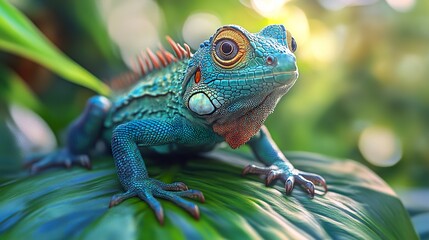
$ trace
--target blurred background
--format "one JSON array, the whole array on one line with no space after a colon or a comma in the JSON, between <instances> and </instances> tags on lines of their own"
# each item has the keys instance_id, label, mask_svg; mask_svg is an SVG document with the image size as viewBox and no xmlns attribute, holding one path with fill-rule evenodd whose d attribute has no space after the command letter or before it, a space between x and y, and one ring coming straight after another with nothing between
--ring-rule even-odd
<instances>
[{"instance_id":1,"label":"blurred background","mask_svg":"<svg viewBox=\"0 0 429 240\"><path fill-rule=\"evenodd\" d=\"M294 88L284 97L266 123L279 147L287 151L309 151L344 159L353 159L364 164L376 172L400 194L408 207L423 207L421 199L429 199L429 83L427 77L429 73L429 1L415 0L238 0L197 1L139 0L87 0L75 1L37 0L10 0L12 4L29 17L46 36L67 55L99 78L107 80L125 71L137 54L148 47L157 49L159 42L167 46L164 36L168 34L179 42L187 42L194 50L222 24L238 24L254 33L269 24L284 24L298 42L297 56L300 76ZM56 146L55 135L44 129L51 128L58 140L66 127L82 110L86 101L94 92L61 79L42 67L26 59L0 52L1 93L0 110L0 156L2 174L19 169L22 154L36 148L48 151ZM24 118L35 120L31 127L19 121ZM21 88L29 89L31 94L19 95ZM12 132L27 132L20 135Z\"/></svg>"}]
</instances>

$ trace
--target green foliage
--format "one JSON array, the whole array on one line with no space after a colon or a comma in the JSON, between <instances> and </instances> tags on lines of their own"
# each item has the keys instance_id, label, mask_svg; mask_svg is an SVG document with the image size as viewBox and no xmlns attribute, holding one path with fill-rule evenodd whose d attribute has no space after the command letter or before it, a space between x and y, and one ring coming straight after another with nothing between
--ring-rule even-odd
<instances>
[{"instance_id":1,"label":"green foliage","mask_svg":"<svg viewBox=\"0 0 429 240\"><path fill-rule=\"evenodd\" d=\"M292 196L284 196L284 186L266 187L258 177L243 177L239 174L245 165L252 163L248 156L241 156L221 151L217 151L206 157L179 162L149 163L149 171L153 177L165 181L184 181L190 188L202 190L206 198L206 203L200 205L201 219L197 222L182 209L166 201L161 201L165 210L166 220L164 227L159 225L150 209L145 203L136 198L130 199L111 209L107 207L111 196L121 190L115 172L112 158L96 159L92 172L76 167L71 170L58 170L10 181L0 186L1 197L0 202L0 236L9 239L25 238L40 239L61 239L65 238L94 239L190 239L247 238L282 239L286 238L301 239L315 238L320 239L332 238L353 239L418 239L406 212L396 195L380 178L363 166L353 161L339 161L320 156L301 153L287 154L296 167L306 171L315 172L325 177L329 185L329 192L324 195L317 194L312 200L299 188L294 189Z\"/></svg>"},{"instance_id":2,"label":"green foliage","mask_svg":"<svg viewBox=\"0 0 429 240\"><path fill-rule=\"evenodd\" d=\"M74 62L61 52L47 40L33 24L18 10L4 0L0 0L0 50L6 51L12 53L28 58L38 63L55 72L66 79L75 83L89 88L101 94L109 94L109 88L87 71Z\"/></svg>"},{"instance_id":3,"label":"green foliage","mask_svg":"<svg viewBox=\"0 0 429 240\"><path fill-rule=\"evenodd\" d=\"M193 238L197 237L216 238L257 237L326 238L332 236L336 238L384 239L412 239L416 237L404 208L390 188L375 175L360 165L350 161L338 162L318 156L303 154L290 155L296 167L323 175L327 179L330 189L329 194L309 200L299 188L295 189L292 197L284 197L283 187L266 188L259 179L238 176L247 159L217 153L215 159L201 159L165 167L151 166L149 170L153 176L168 182L180 180L205 193L207 203L200 205L202 219L197 222L180 209L168 202L162 202L166 210L166 226L160 227L146 204L137 199L131 199L112 209L106 207L112 195L120 191L111 159L97 160L93 172L77 168L70 171L62 170L42 174L38 176L14 179L0 174L0 239L33 238L106 238L123 239L141 237ZM428 85L426 79L428 68L426 23L423 19L429 7L427 1L416 1L416 6L407 12L396 12L383 1L331 11L322 7L315 1L291 1L277 9L285 12L281 18L260 16L250 5L244 6L245 1L173 1L159 0L160 16L157 35L171 34L174 39L181 39L181 30L186 19L193 14L201 12L216 15L222 24L239 24L254 32L269 23L281 23L293 31L308 28L307 40L295 35L299 46L297 57L300 70L300 79L292 90L277 107L267 124L280 148L312 151L364 160L357 146L361 131L372 125L388 126L403 143L403 160L392 168L374 169L394 186L427 186L428 156ZM98 18L95 1L26 1L32 14L38 9L56 12L52 21L58 23L67 41L62 42L65 53L94 72L112 76L112 69L120 67L106 30L107 23ZM0 50L28 58L53 71L64 78L103 94L109 94L106 86L52 45L26 17L4 0L0 0ZM40 112L57 133L71 120L64 116L77 116L89 93L84 90L69 89L65 92L63 83L54 81L44 89L43 107L49 111ZM34 110L42 105L13 70L0 67L0 99L19 103ZM13 160L0 167L0 172L15 169L20 161L13 162L20 150L12 143L14 138L7 127L7 106L0 100L0 132L8 134L1 135L0 160ZM313 58L309 52L327 54L322 58ZM303 14L304 18L294 18L301 15L289 14L292 10ZM23 79L28 83L36 85L31 79ZM117 1L121 6L127 2ZM110 67L107 62L117 64Z\"/></svg>"},{"instance_id":4,"label":"green foliage","mask_svg":"<svg viewBox=\"0 0 429 240\"><path fill-rule=\"evenodd\" d=\"M0 83L2 87L0 89L0 101L2 100L8 102L14 102L31 109L40 109L42 106L38 99L36 98L34 94L17 74L6 68L0 65Z\"/></svg>"}]
</instances>

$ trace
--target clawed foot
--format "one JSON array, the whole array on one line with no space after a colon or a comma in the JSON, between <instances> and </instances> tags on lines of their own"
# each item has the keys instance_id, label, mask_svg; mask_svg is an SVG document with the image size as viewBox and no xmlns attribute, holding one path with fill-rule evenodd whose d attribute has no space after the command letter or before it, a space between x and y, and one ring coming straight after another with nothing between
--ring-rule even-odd
<instances>
[{"instance_id":1,"label":"clawed foot","mask_svg":"<svg viewBox=\"0 0 429 240\"><path fill-rule=\"evenodd\" d=\"M278 164L274 164L268 167L261 167L253 165L249 165L243 169L242 175L251 174L257 174L266 175L266 183L267 187L273 180L280 179L285 183L286 194L290 195L294 187L296 181L302 188L306 190L310 197L313 198L315 194L315 184L323 187L325 192L327 192L327 187L326 182L323 177L318 175L301 171L294 169L291 165L287 165L284 163L280 163Z\"/></svg>"},{"instance_id":2,"label":"clawed foot","mask_svg":"<svg viewBox=\"0 0 429 240\"><path fill-rule=\"evenodd\" d=\"M55 167L62 166L69 168L73 165L80 165L88 169L91 169L91 163L88 155L83 154L81 155L76 155L71 153L65 148L51 153L38 156L30 157L25 166L25 167L30 169L30 174L35 174L40 172L51 167Z\"/></svg>"},{"instance_id":3,"label":"clawed foot","mask_svg":"<svg viewBox=\"0 0 429 240\"><path fill-rule=\"evenodd\" d=\"M195 219L199 219L199 209L197 205L182 198L184 197L198 200L201 202L205 201L203 194L197 190L188 190L188 188L183 182L178 182L167 184L155 179L148 178L141 181L132 183L126 192L114 195L111 200L109 207L115 206L127 199L136 196L147 203L153 210L160 224L163 224L164 220L164 214L163 209L160 203L156 198L156 197L165 199L170 201L181 207L191 214Z\"/></svg>"}]
</instances>

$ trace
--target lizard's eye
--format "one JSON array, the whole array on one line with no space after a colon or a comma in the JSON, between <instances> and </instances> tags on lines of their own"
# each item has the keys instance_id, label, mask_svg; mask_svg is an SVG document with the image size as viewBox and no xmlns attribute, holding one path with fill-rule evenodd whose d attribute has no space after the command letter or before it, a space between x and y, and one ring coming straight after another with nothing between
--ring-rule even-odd
<instances>
[{"instance_id":1,"label":"lizard's eye","mask_svg":"<svg viewBox=\"0 0 429 240\"><path fill-rule=\"evenodd\" d=\"M289 31L286 31L287 36L287 40L288 46L289 49L292 53L296 51L297 47L297 43L296 43L295 39L294 39Z\"/></svg>"},{"instance_id":2,"label":"lizard's eye","mask_svg":"<svg viewBox=\"0 0 429 240\"><path fill-rule=\"evenodd\" d=\"M220 59L225 60L230 60L234 58L237 54L238 52L238 48L237 44L230 39L221 39L216 43L215 48L216 54Z\"/></svg>"},{"instance_id":3,"label":"lizard's eye","mask_svg":"<svg viewBox=\"0 0 429 240\"><path fill-rule=\"evenodd\" d=\"M291 41L291 45L290 43L291 46L290 47L292 52L295 52L297 48L297 44L294 38L292 36Z\"/></svg>"},{"instance_id":4,"label":"lizard's eye","mask_svg":"<svg viewBox=\"0 0 429 240\"><path fill-rule=\"evenodd\" d=\"M217 65L223 68L228 69L232 68L236 66L245 59L246 53L251 48L249 41L242 32L236 29L230 27L226 27L219 30L213 38L213 46L211 54L213 59Z\"/></svg>"}]
</instances>

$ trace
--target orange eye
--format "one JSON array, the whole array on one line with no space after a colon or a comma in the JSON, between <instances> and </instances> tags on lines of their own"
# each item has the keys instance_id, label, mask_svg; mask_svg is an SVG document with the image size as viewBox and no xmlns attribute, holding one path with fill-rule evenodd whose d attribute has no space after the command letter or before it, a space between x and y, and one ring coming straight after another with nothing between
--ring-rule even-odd
<instances>
[{"instance_id":1,"label":"orange eye","mask_svg":"<svg viewBox=\"0 0 429 240\"><path fill-rule=\"evenodd\" d=\"M234 67L238 64L243 60L246 53L250 48L250 44L248 39L241 32L236 29L232 28L225 28L220 30L214 38L213 43L214 43L212 52L212 56L215 61L220 67L228 69Z\"/></svg>"}]
</instances>

